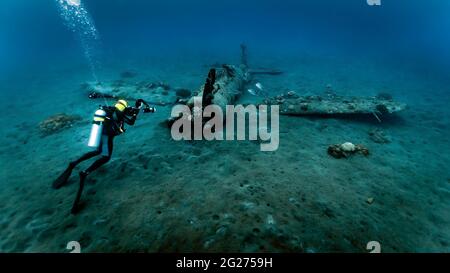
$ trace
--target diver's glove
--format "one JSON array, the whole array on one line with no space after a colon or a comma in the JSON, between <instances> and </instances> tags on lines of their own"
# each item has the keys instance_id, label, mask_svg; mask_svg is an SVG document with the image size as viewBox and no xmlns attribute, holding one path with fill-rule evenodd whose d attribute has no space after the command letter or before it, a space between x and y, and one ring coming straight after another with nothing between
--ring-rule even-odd
<instances>
[{"instance_id":1,"label":"diver's glove","mask_svg":"<svg viewBox=\"0 0 450 273\"><path fill-rule=\"evenodd\" d=\"M156 111L156 109L155 108L150 106L147 102L142 99L138 99L135 104L136 106L136 108L140 109L145 105L144 109L143 110L144 113L155 113Z\"/></svg>"},{"instance_id":2,"label":"diver's glove","mask_svg":"<svg viewBox=\"0 0 450 273\"><path fill-rule=\"evenodd\" d=\"M143 110L144 113L154 113L156 112L156 108L152 107L145 107Z\"/></svg>"}]
</instances>

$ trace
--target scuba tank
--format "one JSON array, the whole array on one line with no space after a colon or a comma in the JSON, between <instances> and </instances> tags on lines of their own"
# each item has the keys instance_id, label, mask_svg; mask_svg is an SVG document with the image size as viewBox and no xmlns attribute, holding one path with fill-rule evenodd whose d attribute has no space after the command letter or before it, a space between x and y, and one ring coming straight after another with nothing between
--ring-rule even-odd
<instances>
[{"instance_id":1,"label":"scuba tank","mask_svg":"<svg viewBox=\"0 0 450 273\"><path fill-rule=\"evenodd\" d=\"M89 139L88 146L91 147L97 148L100 144L102 134L103 124L106 118L107 114L104 109L99 109L95 112L91 130Z\"/></svg>"}]
</instances>

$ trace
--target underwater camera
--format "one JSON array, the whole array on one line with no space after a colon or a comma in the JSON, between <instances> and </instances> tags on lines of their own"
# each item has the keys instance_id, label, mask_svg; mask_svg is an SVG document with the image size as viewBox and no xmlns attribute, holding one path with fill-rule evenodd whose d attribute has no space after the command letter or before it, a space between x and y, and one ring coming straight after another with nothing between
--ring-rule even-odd
<instances>
[{"instance_id":1,"label":"underwater camera","mask_svg":"<svg viewBox=\"0 0 450 273\"><path fill-rule=\"evenodd\" d=\"M138 110L142 105L146 105L145 106L143 110L144 113L155 113L156 111L156 109L155 108L150 106L147 102L142 99L137 99L135 103L135 106Z\"/></svg>"},{"instance_id":2,"label":"underwater camera","mask_svg":"<svg viewBox=\"0 0 450 273\"><path fill-rule=\"evenodd\" d=\"M156 108L152 107L148 107L148 106L144 108L143 111L145 113L154 113L156 112Z\"/></svg>"},{"instance_id":3,"label":"underwater camera","mask_svg":"<svg viewBox=\"0 0 450 273\"><path fill-rule=\"evenodd\" d=\"M127 108L126 111L127 115L137 115L139 113L140 109L141 108L129 107L131 108ZM154 107L146 106L143 109L143 113L155 113L156 111L156 109Z\"/></svg>"},{"instance_id":4,"label":"underwater camera","mask_svg":"<svg viewBox=\"0 0 450 273\"><path fill-rule=\"evenodd\" d=\"M146 106L143 109L143 113L154 113L156 112L156 108L150 106L147 102L142 99L138 99L137 101L136 99L135 107L130 107L126 109L127 113L132 115L136 115L138 114L140 110L142 105Z\"/></svg>"}]
</instances>

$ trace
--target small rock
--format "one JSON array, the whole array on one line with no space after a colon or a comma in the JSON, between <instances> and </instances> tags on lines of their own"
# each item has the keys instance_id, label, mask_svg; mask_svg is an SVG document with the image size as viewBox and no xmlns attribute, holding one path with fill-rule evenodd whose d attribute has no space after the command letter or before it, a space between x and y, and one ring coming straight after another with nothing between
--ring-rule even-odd
<instances>
[{"instance_id":1,"label":"small rock","mask_svg":"<svg viewBox=\"0 0 450 273\"><path fill-rule=\"evenodd\" d=\"M341 149L345 152L354 152L356 148L354 144L350 142L346 142L342 144L341 145Z\"/></svg>"},{"instance_id":2,"label":"small rock","mask_svg":"<svg viewBox=\"0 0 450 273\"><path fill-rule=\"evenodd\" d=\"M352 143L348 142L345 142L347 143L330 145L328 148L328 154L336 158L345 158L349 157L349 156L357 153L362 155L367 156L369 155L369 151L364 145L358 144L356 145Z\"/></svg>"},{"instance_id":3,"label":"small rock","mask_svg":"<svg viewBox=\"0 0 450 273\"><path fill-rule=\"evenodd\" d=\"M100 225L104 223L107 222L107 219L102 218L95 220L93 223L93 225L97 225L95 226Z\"/></svg>"},{"instance_id":4,"label":"small rock","mask_svg":"<svg viewBox=\"0 0 450 273\"><path fill-rule=\"evenodd\" d=\"M274 225L275 223L275 221L272 215L268 215L267 218L266 223L269 225Z\"/></svg>"},{"instance_id":5,"label":"small rock","mask_svg":"<svg viewBox=\"0 0 450 273\"><path fill-rule=\"evenodd\" d=\"M209 238L208 241L207 239L203 245L204 248L207 249L213 244L214 244L215 240L214 238Z\"/></svg>"},{"instance_id":6,"label":"small rock","mask_svg":"<svg viewBox=\"0 0 450 273\"><path fill-rule=\"evenodd\" d=\"M367 199L367 203L369 204L372 204L374 202L374 198L372 197L371 197Z\"/></svg>"},{"instance_id":7,"label":"small rock","mask_svg":"<svg viewBox=\"0 0 450 273\"><path fill-rule=\"evenodd\" d=\"M317 253L317 250L315 248L309 247L305 249L305 252L308 253Z\"/></svg>"},{"instance_id":8,"label":"small rock","mask_svg":"<svg viewBox=\"0 0 450 273\"><path fill-rule=\"evenodd\" d=\"M376 143L383 144L390 143L391 141L391 137L386 134L383 130L378 128L371 129L368 133L371 140Z\"/></svg>"},{"instance_id":9,"label":"small rock","mask_svg":"<svg viewBox=\"0 0 450 273\"><path fill-rule=\"evenodd\" d=\"M219 227L216 231L216 235L221 236L222 236L226 235L228 228L226 226L223 226Z\"/></svg>"},{"instance_id":10,"label":"small rock","mask_svg":"<svg viewBox=\"0 0 450 273\"><path fill-rule=\"evenodd\" d=\"M254 208L255 206L255 204L251 202L245 201L242 204L242 209L245 210L249 210Z\"/></svg>"}]
</instances>

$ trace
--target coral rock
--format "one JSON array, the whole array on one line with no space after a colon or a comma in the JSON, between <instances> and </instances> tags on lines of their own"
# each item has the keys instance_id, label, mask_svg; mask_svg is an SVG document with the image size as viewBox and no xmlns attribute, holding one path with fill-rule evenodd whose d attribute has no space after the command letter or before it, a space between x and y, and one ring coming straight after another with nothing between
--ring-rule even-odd
<instances>
[{"instance_id":1,"label":"coral rock","mask_svg":"<svg viewBox=\"0 0 450 273\"><path fill-rule=\"evenodd\" d=\"M366 156L370 155L369 154L369 150L364 146L360 144L355 145L349 142L345 142L347 143L330 145L328 148L328 154L334 157L335 158L346 158L352 155L357 153Z\"/></svg>"},{"instance_id":2,"label":"coral rock","mask_svg":"<svg viewBox=\"0 0 450 273\"><path fill-rule=\"evenodd\" d=\"M369 131L369 133L370 139L376 143L385 144L385 143L389 143L391 142L391 138L382 130L378 128L376 128Z\"/></svg>"},{"instance_id":3,"label":"coral rock","mask_svg":"<svg viewBox=\"0 0 450 273\"><path fill-rule=\"evenodd\" d=\"M53 116L52 116L43 121L39 123L39 129L44 136L53 134L61 131L67 128L68 128L72 127L74 123L75 123L82 119L78 116L69 115L65 114L58 114Z\"/></svg>"}]
</instances>

